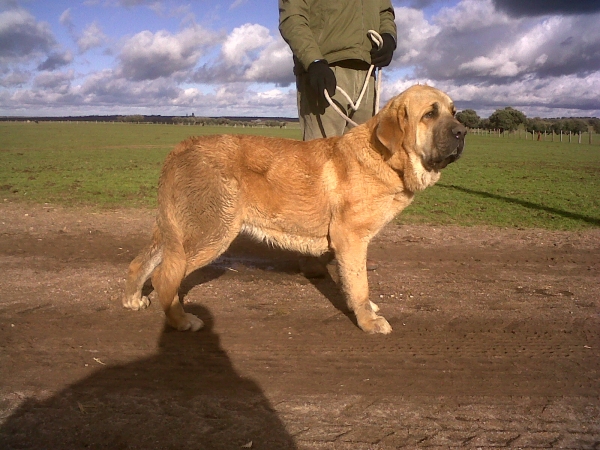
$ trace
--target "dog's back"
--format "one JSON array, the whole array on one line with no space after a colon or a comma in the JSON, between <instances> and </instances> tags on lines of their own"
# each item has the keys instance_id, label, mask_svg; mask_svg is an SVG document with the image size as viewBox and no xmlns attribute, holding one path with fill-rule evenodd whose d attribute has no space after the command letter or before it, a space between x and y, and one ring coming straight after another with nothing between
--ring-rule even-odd
<instances>
[{"instance_id":1,"label":"dog's back","mask_svg":"<svg viewBox=\"0 0 600 450\"><path fill-rule=\"evenodd\" d=\"M203 246L214 241L231 241L241 231L276 245L305 253L320 254L327 250L326 239L335 189L339 177L332 159L334 154L332 147L336 140L324 140L318 147L301 141L242 135L220 135L191 138L178 145L167 157L160 177L158 198L161 227L172 226L187 245Z\"/></svg>"}]
</instances>

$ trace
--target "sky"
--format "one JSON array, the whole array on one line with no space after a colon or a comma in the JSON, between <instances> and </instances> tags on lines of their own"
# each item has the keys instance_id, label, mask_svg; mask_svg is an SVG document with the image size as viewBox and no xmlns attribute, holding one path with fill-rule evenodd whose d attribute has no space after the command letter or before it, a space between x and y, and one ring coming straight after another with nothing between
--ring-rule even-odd
<instances>
[{"instance_id":1,"label":"sky","mask_svg":"<svg viewBox=\"0 0 600 450\"><path fill-rule=\"evenodd\" d=\"M278 8L276 0L87 0L83 1L45 0L0 0L0 116L57 116L130 114L165 115L297 117L295 81L292 72L292 54L278 31ZM531 117L600 117L600 0L393 0L398 30L398 46L391 65L383 71L382 103L416 83L432 85L450 94L459 110L473 109L484 119L497 109L511 106Z\"/></svg>"}]
</instances>

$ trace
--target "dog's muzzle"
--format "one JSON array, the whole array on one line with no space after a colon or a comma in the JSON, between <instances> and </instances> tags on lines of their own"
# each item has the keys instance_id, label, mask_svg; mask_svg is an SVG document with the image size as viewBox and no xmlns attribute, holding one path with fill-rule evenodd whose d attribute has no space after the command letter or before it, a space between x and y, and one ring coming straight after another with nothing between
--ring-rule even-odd
<instances>
[{"instance_id":1,"label":"dog's muzzle","mask_svg":"<svg viewBox=\"0 0 600 450\"><path fill-rule=\"evenodd\" d=\"M460 158L464 149L465 137L467 133L467 128L459 122L455 121L450 128L437 143L437 148L440 153L424 164L426 169L439 171Z\"/></svg>"}]
</instances>

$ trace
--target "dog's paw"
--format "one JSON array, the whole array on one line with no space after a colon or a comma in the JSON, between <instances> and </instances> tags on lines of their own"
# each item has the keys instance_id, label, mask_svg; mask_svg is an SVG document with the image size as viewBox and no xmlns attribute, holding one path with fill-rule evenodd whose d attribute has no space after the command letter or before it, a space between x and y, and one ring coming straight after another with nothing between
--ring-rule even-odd
<instances>
[{"instance_id":1,"label":"dog's paw","mask_svg":"<svg viewBox=\"0 0 600 450\"><path fill-rule=\"evenodd\" d=\"M360 322L359 323L360 328L365 332L373 334L377 333L384 334L388 334L392 332L392 328L388 322L384 317L375 315L373 317Z\"/></svg>"},{"instance_id":2,"label":"dog's paw","mask_svg":"<svg viewBox=\"0 0 600 450\"><path fill-rule=\"evenodd\" d=\"M204 323L201 319L194 315L186 312L184 318L177 324L168 323L179 331L197 331L204 327Z\"/></svg>"},{"instance_id":3,"label":"dog's paw","mask_svg":"<svg viewBox=\"0 0 600 450\"><path fill-rule=\"evenodd\" d=\"M139 310L147 308L150 304L150 301L147 296L132 296L130 297L124 297L122 302L124 307L128 309L135 310Z\"/></svg>"}]
</instances>

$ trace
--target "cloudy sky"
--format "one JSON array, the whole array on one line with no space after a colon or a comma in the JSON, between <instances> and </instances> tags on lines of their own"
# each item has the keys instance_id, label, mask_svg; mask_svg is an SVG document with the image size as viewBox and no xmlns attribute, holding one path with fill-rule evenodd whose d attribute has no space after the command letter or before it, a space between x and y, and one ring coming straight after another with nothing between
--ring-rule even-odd
<instances>
[{"instance_id":1,"label":"cloudy sky","mask_svg":"<svg viewBox=\"0 0 600 450\"><path fill-rule=\"evenodd\" d=\"M47 116L102 114L144 114L214 116L297 116L291 52L279 35L277 0L0 0L0 115ZM393 0L399 34L398 48L391 66L384 71L383 101L416 83L427 83L450 93L459 109L474 108L481 117L488 117L495 109L512 106L526 113L528 117L591 116L600 117L600 1L596 0Z\"/></svg>"}]
</instances>

